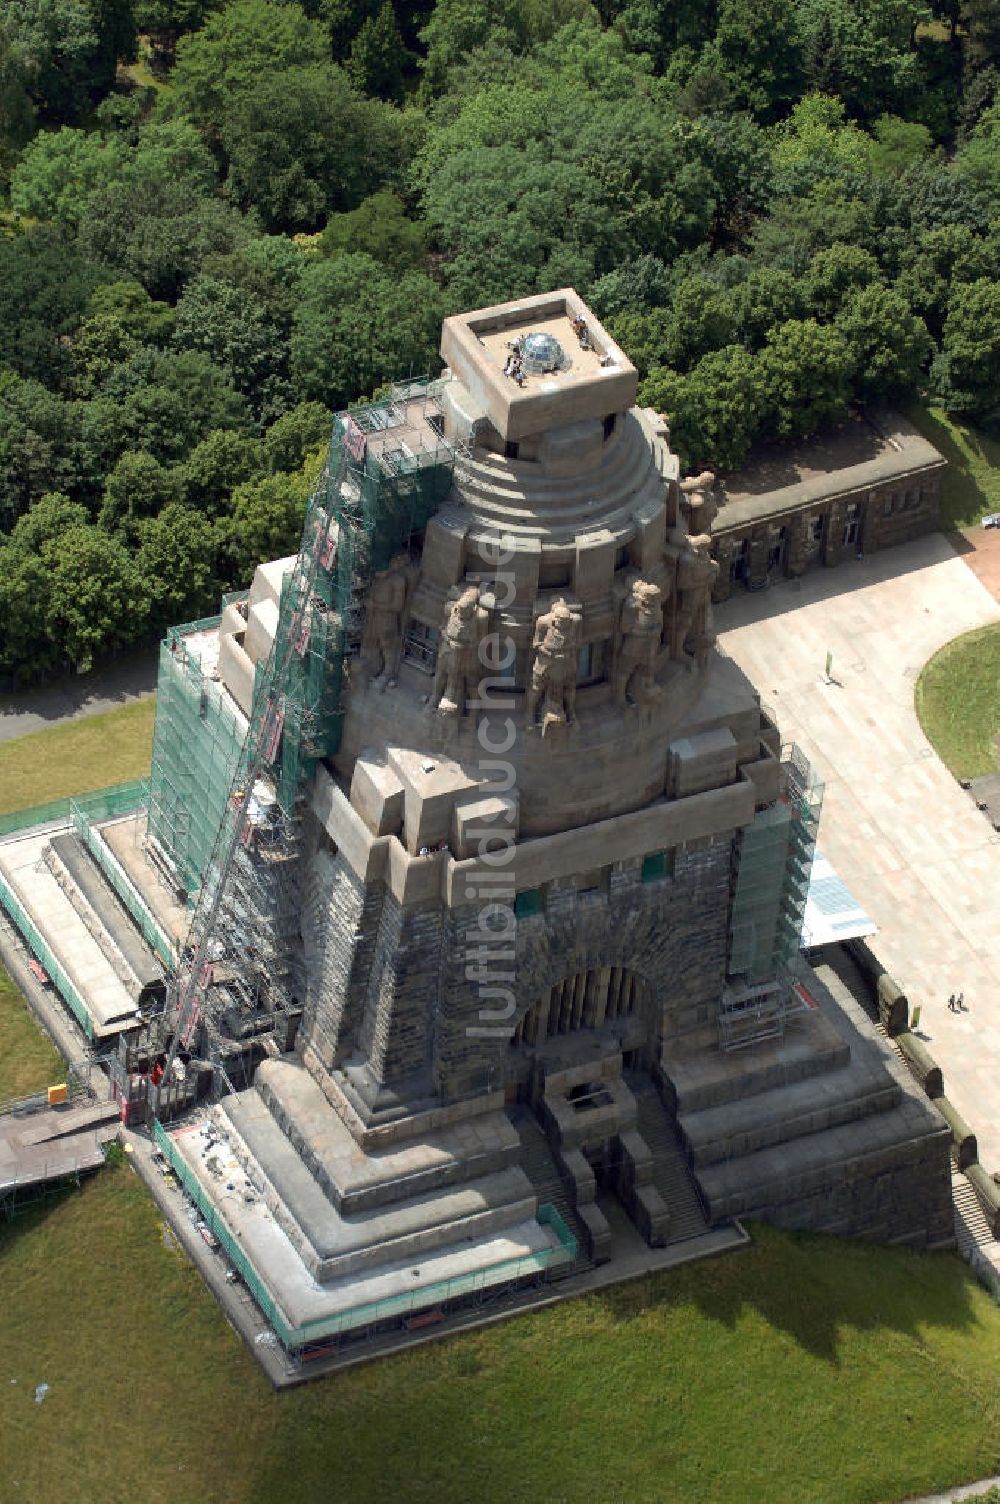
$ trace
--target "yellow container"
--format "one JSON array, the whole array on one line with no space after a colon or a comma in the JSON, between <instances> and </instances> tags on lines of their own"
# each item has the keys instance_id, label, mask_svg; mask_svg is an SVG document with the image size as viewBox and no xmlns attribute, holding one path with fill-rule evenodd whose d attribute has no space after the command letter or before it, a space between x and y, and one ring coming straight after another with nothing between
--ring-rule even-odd
<instances>
[{"instance_id":1,"label":"yellow container","mask_svg":"<svg viewBox=\"0 0 1000 1504\"><path fill-rule=\"evenodd\" d=\"M61 1083L48 1087L47 1096L49 1106L60 1105L66 1103L68 1099L68 1088L66 1083Z\"/></svg>"}]
</instances>

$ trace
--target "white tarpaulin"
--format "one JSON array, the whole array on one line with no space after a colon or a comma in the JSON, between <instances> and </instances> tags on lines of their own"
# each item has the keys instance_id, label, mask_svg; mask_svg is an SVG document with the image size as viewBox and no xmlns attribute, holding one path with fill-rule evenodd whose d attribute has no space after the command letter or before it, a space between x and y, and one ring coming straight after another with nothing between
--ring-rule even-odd
<instances>
[{"instance_id":1,"label":"white tarpaulin","mask_svg":"<svg viewBox=\"0 0 1000 1504\"><path fill-rule=\"evenodd\" d=\"M822 852L817 848L812 867L803 922L801 941L803 947L808 948L873 934L877 931L877 926L857 902Z\"/></svg>"}]
</instances>

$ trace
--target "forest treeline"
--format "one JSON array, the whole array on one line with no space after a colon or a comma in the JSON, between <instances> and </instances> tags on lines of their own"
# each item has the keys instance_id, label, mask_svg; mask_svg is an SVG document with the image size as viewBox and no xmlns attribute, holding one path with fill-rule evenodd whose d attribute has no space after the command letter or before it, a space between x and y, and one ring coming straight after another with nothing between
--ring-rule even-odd
<instances>
[{"instance_id":1,"label":"forest treeline","mask_svg":"<svg viewBox=\"0 0 1000 1504\"><path fill-rule=\"evenodd\" d=\"M450 312L571 283L590 302L641 370L641 400L670 414L673 440L687 466L738 467L756 439L806 434L845 415L851 403L927 392L986 428L1000 420L1000 0L378 0L3 0L0 20L0 679L22 684L73 667L211 608L221 589L246 582L256 561L293 550L331 412L406 374L435 368L440 319Z\"/></svg>"}]
</instances>

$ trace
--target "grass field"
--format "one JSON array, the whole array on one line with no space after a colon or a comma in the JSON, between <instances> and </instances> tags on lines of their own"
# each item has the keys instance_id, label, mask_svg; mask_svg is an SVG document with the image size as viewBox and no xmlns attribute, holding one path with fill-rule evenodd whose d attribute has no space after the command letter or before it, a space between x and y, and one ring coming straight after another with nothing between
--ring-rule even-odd
<instances>
[{"instance_id":1,"label":"grass field","mask_svg":"<svg viewBox=\"0 0 1000 1504\"><path fill-rule=\"evenodd\" d=\"M166 1246L153 1204L128 1168L107 1169L81 1192L0 1232L4 1295L0 1324L0 1432L6 1441L0 1498L59 1498L63 1504L141 1500L146 1504L292 1504L381 1501L504 1504L518 1499L765 1504L849 1504L892 1500L994 1471L1000 1456L1000 1311L953 1255L918 1255L756 1229L752 1249L439 1343L275 1397L183 1256ZM33 1400L39 1382L51 1385L43 1405Z\"/></svg>"},{"instance_id":2,"label":"grass field","mask_svg":"<svg viewBox=\"0 0 1000 1504\"><path fill-rule=\"evenodd\" d=\"M948 468L942 479L941 511L942 525L947 531L975 525L985 513L1000 511L1000 443L950 417L939 407L914 404L906 410L908 418L929 441L935 445L948 462Z\"/></svg>"},{"instance_id":3,"label":"grass field","mask_svg":"<svg viewBox=\"0 0 1000 1504\"><path fill-rule=\"evenodd\" d=\"M75 720L0 744L0 814L145 776L149 769L155 701L152 695L115 710Z\"/></svg>"},{"instance_id":4,"label":"grass field","mask_svg":"<svg viewBox=\"0 0 1000 1504\"><path fill-rule=\"evenodd\" d=\"M998 770L1000 762L993 740L1000 732L1000 624L993 624L964 634L939 650L925 665L915 686L915 707L923 730L941 759L957 779L971 779Z\"/></svg>"},{"instance_id":5,"label":"grass field","mask_svg":"<svg viewBox=\"0 0 1000 1504\"><path fill-rule=\"evenodd\" d=\"M140 34L138 38L136 62L130 64L118 63L118 83L133 87L153 90L158 94L170 95L171 89L166 79L151 68L152 47L149 36Z\"/></svg>"},{"instance_id":6,"label":"grass field","mask_svg":"<svg viewBox=\"0 0 1000 1504\"><path fill-rule=\"evenodd\" d=\"M35 1022L18 990L0 967L0 1103L31 1094L63 1078L64 1070L61 1056L47 1036Z\"/></svg>"}]
</instances>

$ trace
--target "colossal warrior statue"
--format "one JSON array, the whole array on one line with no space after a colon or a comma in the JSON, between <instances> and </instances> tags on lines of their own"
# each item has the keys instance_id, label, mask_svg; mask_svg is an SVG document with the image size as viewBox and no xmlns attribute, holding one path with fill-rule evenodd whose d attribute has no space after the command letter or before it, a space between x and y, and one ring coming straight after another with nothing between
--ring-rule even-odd
<instances>
[{"instance_id":1,"label":"colossal warrior statue","mask_svg":"<svg viewBox=\"0 0 1000 1504\"><path fill-rule=\"evenodd\" d=\"M363 668L369 678L384 687L395 685L402 641L402 628L410 581L407 557L401 554L394 556L386 569L375 575L370 591L361 654Z\"/></svg>"},{"instance_id":2,"label":"colossal warrior statue","mask_svg":"<svg viewBox=\"0 0 1000 1504\"><path fill-rule=\"evenodd\" d=\"M623 705L629 702L647 704L659 697L660 690L654 681L663 628L663 590L654 582L640 578L634 581L622 605L613 676L613 689L616 702Z\"/></svg>"},{"instance_id":3,"label":"colossal warrior statue","mask_svg":"<svg viewBox=\"0 0 1000 1504\"><path fill-rule=\"evenodd\" d=\"M478 586L469 586L446 604L438 656L432 703L439 715L459 717L465 713L467 699L474 698L483 673L479 655L479 645L488 620L488 613L481 606Z\"/></svg>"},{"instance_id":4,"label":"colossal warrior statue","mask_svg":"<svg viewBox=\"0 0 1000 1504\"><path fill-rule=\"evenodd\" d=\"M686 478L680 482L680 490L682 497L682 506L688 516L689 530L692 535L708 534L719 509L719 502L715 492L715 473L707 470L696 476Z\"/></svg>"},{"instance_id":5,"label":"colossal warrior statue","mask_svg":"<svg viewBox=\"0 0 1000 1504\"><path fill-rule=\"evenodd\" d=\"M533 637L533 658L530 684L526 697L526 721L529 728L535 727L538 702L542 699L542 734L555 725L572 723L574 716L579 645L580 620L564 599L559 598L549 612L538 617Z\"/></svg>"},{"instance_id":6,"label":"colossal warrior statue","mask_svg":"<svg viewBox=\"0 0 1000 1504\"><path fill-rule=\"evenodd\" d=\"M705 533L689 539L689 548L682 553L678 562L677 585L677 605L671 649L672 657L686 659L689 670L702 669L707 665L708 653L715 639L711 624L711 596L719 566L711 556L711 537ZM691 642L693 653L688 655L686 644Z\"/></svg>"}]
</instances>

